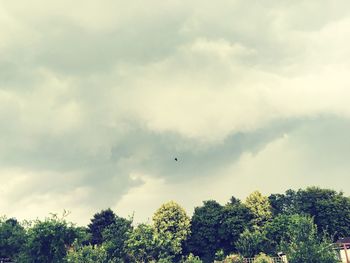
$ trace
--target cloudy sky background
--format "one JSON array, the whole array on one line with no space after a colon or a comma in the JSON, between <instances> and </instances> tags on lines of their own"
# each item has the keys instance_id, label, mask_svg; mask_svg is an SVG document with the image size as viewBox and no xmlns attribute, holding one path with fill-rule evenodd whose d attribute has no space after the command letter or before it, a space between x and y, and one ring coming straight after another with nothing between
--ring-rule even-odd
<instances>
[{"instance_id":1,"label":"cloudy sky background","mask_svg":"<svg viewBox=\"0 0 350 263\"><path fill-rule=\"evenodd\" d=\"M265 194L314 185L342 190L349 196L350 146L350 2L346 0L275 1L269 0L167 1L75 0L46 1L42 0L11 1L0 0L0 214L26 219L49 216L49 212L61 213L64 208L72 212L68 219L85 225L95 212L111 206L118 215L125 216L135 213L136 222L146 221L161 204L173 198L190 212L204 200L215 199L224 204L233 195L242 199L257 188ZM176 155L180 162L173 161Z\"/></svg>"}]
</instances>

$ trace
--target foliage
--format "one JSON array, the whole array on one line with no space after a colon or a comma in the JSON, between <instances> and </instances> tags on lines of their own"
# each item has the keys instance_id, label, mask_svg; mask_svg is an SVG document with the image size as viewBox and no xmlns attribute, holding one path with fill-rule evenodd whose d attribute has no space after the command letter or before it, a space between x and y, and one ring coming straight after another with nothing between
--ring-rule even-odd
<instances>
[{"instance_id":1,"label":"foliage","mask_svg":"<svg viewBox=\"0 0 350 263\"><path fill-rule=\"evenodd\" d=\"M148 262L156 259L157 257L158 243L155 237L154 229L152 226L145 224L140 224L129 234L128 239L125 244L126 252L131 259L135 262Z\"/></svg>"},{"instance_id":2,"label":"foliage","mask_svg":"<svg viewBox=\"0 0 350 263\"><path fill-rule=\"evenodd\" d=\"M235 247L235 243L240 237L244 230L250 228L253 220L253 215L249 209L237 199L231 197L231 202L226 205L225 206L222 211L222 216L221 223L219 227L219 234L221 238L221 247L225 250L226 254L237 251Z\"/></svg>"},{"instance_id":3,"label":"foliage","mask_svg":"<svg viewBox=\"0 0 350 263\"><path fill-rule=\"evenodd\" d=\"M199 256L204 262L212 262L215 256L216 251L218 251L221 247L221 239L219 231L220 226L222 220L223 208L218 202L212 200L210 201L204 201L203 206L195 208L194 213L192 217L191 224L191 234L187 243L188 250L194 254Z\"/></svg>"},{"instance_id":4,"label":"foliage","mask_svg":"<svg viewBox=\"0 0 350 263\"><path fill-rule=\"evenodd\" d=\"M103 238L103 244L106 250L108 255L108 259L112 260L113 259L118 259L126 261L127 260L126 243L132 230L132 220L127 219L116 216L115 222L110 225L104 230L102 234Z\"/></svg>"},{"instance_id":5,"label":"foliage","mask_svg":"<svg viewBox=\"0 0 350 263\"><path fill-rule=\"evenodd\" d=\"M182 263L202 263L202 261L198 256L194 256L191 252L188 256L183 258L181 262Z\"/></svg>"},{"instance_id":6,"label":"foliage","mask_svg":"<svg viewBox=\"0 0 350 263\"><path fill-rule=\"evenodd\" d=\"M226 263L244 263L244 259L241 255L237 254L231 254L227 256L226 257L224 261Z\"/></svg>"},{"instance_id":7,"label":"foliage","mask_svg":"<svg viewBox=\"0 0 350 263\"><path fill-rule=\"evenodd\" d=\"M284 252L288 255L288 259L290 263L298 263L302 262L315 263L334 263L338 262L337 258L336 253L333 249L331 240L325 236L321 239L317 236L317 227L313 222L312 218L308 217L300 217L298 221L291 230L291 238L290 242L283 242L281 247L284 247Z\"/></svg>"},{"instance_id":8,"label":"foliage","mask_svg":"<svg viewBox=\"0 0 350 263\"><path fill-rule=\"evenodd\" d=\"M338 262L331 243L339 236L350 235L350 199L341 193L331 190L313 187L302 190L288 190L283 194L270 195L268 199L257 192L250 195L245 203L233 197L224 207L215 201L205 201L202 206L196 207L191 222L184 209L174 202L163 204L153 215L153 224L141 224L133 228L131 219L120 218L109 209L96 213L87 227L77 227L56 216L42 220L18 222L14 219L0 218L0 257L8 257L17 262L28 263L94 262L111 263L151 262L166 263L175 262L188 263L211 262L215 259L230 262L241 262L241 256L230 253L238 253L247 257L253 257L261 252L271 255L281 251L287 254L290 263L333 263ZM260 255L255 257L255 262L266 262L267 255Z\"/></svg>"},{"instance_id":9,"label":"foliage","mask_svg":"<svg viewBox=\"0 0 350 263\"><path fill-rule=\"evenodd\" d=\"M10 258L14 260L18 258L18 257L21 252L23 246L25 245L27 236L25 229L19 224L17 220L13 218L9 219L4 218L0 220L0 258Z\"/></svg>"},{"instance_id":10,"label":"foliage","mask_svg":"<svg viewBox=\"0 0 350 263\"><path fill-rule=\"evenodd\" d=\"M326 230L328 234L335 237L336 239L340 236L346 236L350 235L350 198L344 197L342 193L338 193L332 190L316 188L317 187L312 187L305 190L299 190L298 193L299 202L298 203L300 211L308 214L313 217L315 222L318 227L320 233Z\"/></svg>"},{"instance_id":11,"label":"foliage","mask_svg":"<svg viewBox=\"0 0 350 263\"><path fill-rule=\"evenodd\" d=\"M252 257L258 254L258 253L266 250L266 246L268 243L268 241L266 237L264 232L258 229L254 229L256 230L248 231L250 230L245 230L240 236L239 240L235 243L235 245L239 253L246 257Z\"/></svg>"},{"instance_id":12,"label":"foliage","mask_svg":"<svg viewBox=\"0 0 350 263\"><path fill-rule=\"evenodd\" d=\"M102 244L103 240L102 234L105 229L116 222L116 216L112 210L111 209L101 210L100 212L95 214L91 220L91 222L88 226L89 230L90 235L91 233L91 238L90 242L94 245L98 244Z\"/></svg>"},{"instance_id":13,"label":"foliage","mask_svg":"<svg viewBox=\"0 0 350 263\"><path fill-rule=\"evenodd\" d=\"M215 256L215 261L223 261L225 258L225 253L223 249L218 249L220 250L216 251Z\"/></svg>"},{"instance_id":14,"label":"foliage","mask_svg":"<svg viewBox=\"0 0 350 263\"><path fill-rule=\"evenodd\" d=\"M260 253L260 254L254 257L254 263L271 263L272 261L271 257L270 257L263 253Z\"/></svg>"},{"instance_id":15,"label":"foliage","mask_svg":"<svg viewBox=\"0 0 350 263\"><path fill-rule=\"evenodd\" d=\"M55 215L54 217L45 219L44 221L36 220L33 225L28 231L28 237L24 253L20 261L20 262L37 263L45 263L50 262L55 263L64 262L64 258L67 254L67 250L71 247L74 241L79 235L76 229L73 225L68 223L65 220L57 218Z\"/></svg>"},{"instance_id":16,"label":"foliage","mask_svg":"<svg viewBox=\"0 0 350 263\"><path fill-rule=\"evenodd\" d=\"M342 192L338 193L336 191L314 187L310 187L304 190L301 189L297 191L289 190L284 194L278 194L270 195L269 199L272 205L272 208L274 215L282 214L302 214L309 215L314 218L314 221L318 227L319 235L325 231L336 240L338 237L350 235L350 201L349 197L345 197Z\"/></svg>"},{"instance_id":17,"label":"foliage","mask_svg":"<svg viewBox=\"0 0 350 263\"><path fill-rule=\"evenodd\" d=\"M305 217L297 214L292 215L280 214L274 218L264 226L264 232L268 241L268 245L265 251L275 255L278 251L282 251L280 245L282 241L286 243L289 243L295 233L295 229L298 229L299 222Z\"/></svg>"},{"instance_id":18,"label":"foliage","mask_svg":"<svg viewBox=\"0 0 350 263\"><path fill-rule=\"evenodd\" d=\"M187 215L184 209L176 203L172 201L164 204L154 213L153 219L155 234L158 239L160 243L160 247L162 256L174 256L180 254L182 251L182 247L183 243L187 238L190 232L190 219Z\"/></svg>"},{"instance_id":19,"label":"foliage","mask_svg":"<svg viewBox=\"0 0 350 263\"><path fill-rule=\"evenodd\" d=\"M70 263L83 263L81 262L88 263L93 263L97 262L99 263L103 263L107 262L107 253L106 249L102 246L98 246L86 245L88 246L83 246L79 248L75 249L69 250L67 257L66 256L66 261Z\"/></svg>"},{"instance_id":20,"label":"foliage","mask_svg":"<svg viewBox=\"0 0 350 263\"><path fill-rule=\"evenodd\" d=\"M276 216L280 214L296 214L300 212L298 208L297 201L297 193L293 190L290 189L285 192L285 194L271 194L268 198L270 203L273 216Z\"/></svg>"},{"instance_id":21,"label":"foliage","mask_svg":"<svg viewBox=\"0 0 350 263\"><path fill-rule=\"evenodd\" d=\"M254 216L254 220L253 220L256 226L261 226L269 220L272 216L271 207L268 197L263 196L259 191L256 191L252 193L246 198L245 205L250 209Z\"/></svg>"}]
</instances>

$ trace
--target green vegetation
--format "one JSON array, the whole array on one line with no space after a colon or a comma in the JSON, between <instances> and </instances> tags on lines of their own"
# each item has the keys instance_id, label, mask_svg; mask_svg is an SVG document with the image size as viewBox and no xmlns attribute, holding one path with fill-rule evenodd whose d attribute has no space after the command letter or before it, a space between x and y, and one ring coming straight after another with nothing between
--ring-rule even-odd
<instances>
[{"instance_id":1,"label":"green vegetation","mask_svg":"<svg viewBox=\"0 0 350 263\"><path fill-rule=\"evenodd\" d=\"M13 218L0 217L0 257L7 257L17 262L26 263L37 262L41 263L92 262L110 263L155 262L204 263L216 260L233 263L243 262L243 257L252 257L256 263L268 262L269 258L281 251L287 254L290 263L338 263L332 244L337 238L350 235L350 199L341 193L331 190L313 187L296 191L290 189L283 194L273 194L268 197L257 191L248 196L244 203L233 196L227 204L222 205L214 200L204 201L202 206L196 207L191 219L182 207L173 201L164 204L154 213L152 223L134 225L132 218L121 218L110 209L103 210L92 216L90 224L86 227L78 227L67 221L65 215L61 218L54 216L41 220L19 222Z\"/></svg>"}]
</instances>

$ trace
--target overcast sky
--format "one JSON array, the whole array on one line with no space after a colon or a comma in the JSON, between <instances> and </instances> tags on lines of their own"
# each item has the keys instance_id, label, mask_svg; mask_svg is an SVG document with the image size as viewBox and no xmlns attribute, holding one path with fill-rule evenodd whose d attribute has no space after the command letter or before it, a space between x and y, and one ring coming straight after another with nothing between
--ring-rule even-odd
<instances>
[{"instance_id":1,"label":"overcast sky","mask_svg":"<svg viewBox=\"0 0 350 263\"><path fill-rule=\"evenodd\" d=\"M315 185L344 191L349 196L350 145L350 2L346 0L302 0L287 1L219 0L215 1L127 0L50 0L0 1L0 214L21 219L43 218L51 212L62 213L63 209L71 211L70 220L85 225L96 211L110 207L120 216L135 214L136 222L147 221L161 204L172 199L181 204L189 213L204 200L214 199L224 204L232 195L243 199L255 189L267 194Z\"/></svg>"}]
</instances>

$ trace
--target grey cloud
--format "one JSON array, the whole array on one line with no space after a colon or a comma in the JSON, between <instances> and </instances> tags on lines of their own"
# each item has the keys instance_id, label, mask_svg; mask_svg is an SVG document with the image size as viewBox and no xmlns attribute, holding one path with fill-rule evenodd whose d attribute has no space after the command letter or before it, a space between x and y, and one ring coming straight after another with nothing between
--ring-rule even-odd
<instances>
[{"instance_id":1,"label":"grey cloud","mask_svg":"<svg viewBox=\"0 0 350 263\"><path fill-rule=\"evenodd\" d=\"M343 180L347 166L348 146L345 136L349 128L347 117L340 118L333 115L317 116L319 112L332 112L338 105L325 103L299 111L298 105L288 107L288 93L282 103L274 103L282 98L280 88L290 91L288 76L280 81L294 64L293 76L299 77L297 84L304 83L302 76L312 73L312 60L308 55L310 49L308 36L342 19L348 19L348 2L314 1L278 1L222 1L217 3L196 1L180 4L143 3L122 9L121 2L115 2L110 8L119 10L104 22L103 17L108 7L101 5L102 13L85 11L81 2L70 11L63 1L51 8L45 1L34 1L35 5L24 12L15 1L0 6L19 30L7 33L8 43L0 46L0 170L17 169L30 173L32 180L4 198L5 202L20 202L31 197L47 195L54 199L80 188L88 189L90 195L81 197L74 205L97 209L115 204L127 191L143 182L129 178L134 172L165 179L169 183L183 182L188 178L215 178L217 172L235 163L246 153L258 154L271 143L285 134L290 134L294 145L301 148L310 164L302 171L311 173L304 182L312 183L317 180L316 170L322 174L322 182L328 182L327 175L335 170ZM313 80L304 80L306 89ZM199 50L191 50L200 41ZM213 130L201 132L200 127ZM311 92L304 95L312 97L315 93ZM7 28L7 24L0 24L1 28ZM172 160L177 155L179 162Z\"/></svg>"}]
</instances>

